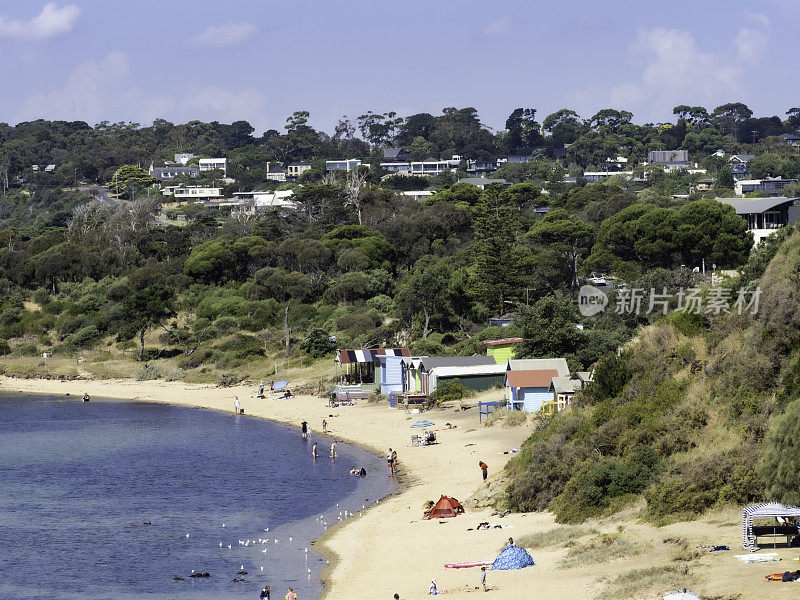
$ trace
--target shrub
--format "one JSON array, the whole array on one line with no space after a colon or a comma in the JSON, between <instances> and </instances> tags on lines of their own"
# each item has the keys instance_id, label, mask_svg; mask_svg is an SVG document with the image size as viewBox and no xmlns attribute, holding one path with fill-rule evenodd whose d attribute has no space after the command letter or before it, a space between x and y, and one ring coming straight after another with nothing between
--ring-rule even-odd
<instances>
[{"instance_id":1,"label":"shrub","mask_svg":"<svg viewBox=\"0 0 800 600\"><path fill-rule=\"evenodd\" d=\"M79 348L89 348L93 346L101 336L100 333L95 325L90 325L83 327L67 338L67 342Z\"/></svg>"},{"instance_id":2,"label":"shrub","mask_svg":"<svg viewBox=\"0 0 800 600\"><path fill-rule=\"evenodd\" d=\"M11 349L9 345L7 340L4 339L0 339L0 355L7 355L11 353Z\"/></svg>"},{"instance_id":3,"label":"shrub","mask_svg":"<svg viewBox=\"0 0 800 600\"><path fill-rule=\"evenodd\" d=\"M160 379L163 375L163 370L157 366L149 363L145 363L139 371L136 376L136 381L144 381L149 380Z\"/></svg>"},{"instance_id":4,"label":"shrub","mask_svg":"<svg viewBox=\"0 0 800 600\"><path fill-rule=\"evenodd\" d=\"M25 344L18 346L14 349L14 353L19 356L23 356L28 357L37 356L40 354L38 349L36 345L32 344Z\"/></svg>"},{"instance_id":5,"label":"shrub","mask_svg":"<svg viewBox=\"0 0 800 600\"><path fill-rule=\"evenodd\" d=\"M758 465L758 469L766 485L766 495L771 500L793 504L800 504L800 446L797 442L800 437L800 400L795 400L788 404L784 413L775 418L769 429L764 454Z\"/></svg>"},{"instance_id":6,"label":"shrub","mask_svg":"<svg viewBox=\"0 0 800 600\"><path fill-rule=\"evenodd\" d=\"M472 392L463 387L458 379L440 381L435 391L429 395L425 406L432 407L447 402L460 400L472 394Z\"/></svg>"},{"instance_id":7,"label":"shrub","mask_svg":"<svg viewBox=\"0 0 800 600\"><path fill-rule=\"evenodd\" d=\"M230 316L222 316L214 321L213 326L220 334L225 335L230 334L238 328L238 322L234 317Z\"/></svg>"},{"instance_id":8,"label":"shrub","mask_svg":"<svg viewBox=\"0 0 800 600\"><path fill-rule=\"evenodd\" d=\"M226 387L235 385L240 382L244 380L249 375L236 372L221 372L217 377L218 385L222 387Z\"/></svg>"}]
</instances>

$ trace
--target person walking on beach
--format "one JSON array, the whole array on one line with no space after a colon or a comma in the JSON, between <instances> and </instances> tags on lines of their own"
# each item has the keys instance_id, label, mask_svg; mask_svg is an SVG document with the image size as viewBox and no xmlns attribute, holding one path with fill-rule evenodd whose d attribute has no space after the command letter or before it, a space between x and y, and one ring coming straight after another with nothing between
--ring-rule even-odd
<instances>
[{"instance_id":1,"label":"person walking on beach","mask_svg":"<svg viewBox=\"0 0 800 600\"><path fill-rule=\"evenodd\" d=\"M337 454L336 447L336 441L333 441L331 445L330 454L332 459L335 459Z\"/></svg>"},{"instance_id":2,"label":"person walking on beach","mask_svg":"<svg viewBox=\"0 0 800 600\"><path fill-rule=\"evenodd\" d=\"M312 448L312 457L316 460L318 456L317 449L317 442L314 442Z\"/></svg>"},{"instance_id":3,"label":"person walking on beach","mask_svg":"<svg viewBox=\"0 0 800 600\"><path fill-rule=\"evenodd\" d=\"M387 467L389 471L390 475L394 474L393 461L393 452L392 448L389 448L387 455Z\"/></svg>"},{"instance_id":4,"label":"person walking on beach","mask_svg":"<svg viewBox=\"0 0 800 600\"><path fill-rule=\"evenodd\" d=\"M327 433L327 423L326 419L323 419L322 424L322 429L323 433Z\"/></svg>"},{"instance_id":5,"label":"person walking on beach","mask_svg":"<svg viewBox=\"0 0 800 600\"><path fill-rule=\"evenodd\" d=\"M301 426L302 439L308 439L308 424L306 420L302 421Z\"/></svg>"},{"instance_id":6,"label":"person walking on beach","mask_svg":"<svg viewBox=\"0 0 800 600\"><path fill-rule=\"evenodd\" d=\"M270 600L270 586L266 585L263 589L260 594L260 600Z\"/></svg>"},{"instance_id":7,"label":"person walking on beach","mask_svg":"<svg viewBox=\"0 0 800 600\"><path fill-rule=\"evenodd\" d=\"M487 591L486 582L486 567L484 566L482 567L481 568L481 582L483 589L484 593L485 592Z\"/></svg>"},{"instance_id":8,"label":"person walking on beach","mask_svg":"<svg viewBox=\"0 0 800 600\"><path fill-rule=\"evenodd\" d=\"M289 587L287 593L285 597L285 600L297 600L297 596L294 592L292 587Z\"/></svg>"},{"instance_id":9,"label":"person walking on beach","mask_svg":"<svg viewBox=\"0 0 800 600\"><path fill-rule=\"evenodd\" d=\"M435 579L432 579L429 588L429 595L437 595L438 593L436 581Z\"/></svg>"},{"instance_id":10,"label":"person walking on beach","mask_svg":"<svg viewBox=\"0 0 800 600\"><path fill-rule=\"evenodd\" d=\"M392 470L392 474L396 473L397 469L397 460L398 458L396 450L391 451Z\"/></svg>"},{"instance_id":11,"label":"person walking on beach","mask_svg":"<svg viewBox=\"0 0 800 600\"><path fill-rule=\"evenodd\" d=\"M482 471L482 472L483 481L486 481L488 476L488 466L485 462L481 461L479 461L479 466Z\"/></svg>"},{"instance_id":12,"label":"person walking on beach","mask_svg":"<svg viewBox=\"0 0 800 600\"><path fill-rule=\"evenodd\" d=\"M240 413L240 403L238 397L239 396L235 396L234 405L236 415Z\"/></svg>"},{"instance_id":13,"label":"person walking on beach","mask_svg":"<svg viewBox=\"0 0 800 600\"><path fill-rule=\"evenodd\" d=\"M258 391L258 396L259 398L263 398L264 396L264 380L260 381Z\"/></svg>"}]
</instances>

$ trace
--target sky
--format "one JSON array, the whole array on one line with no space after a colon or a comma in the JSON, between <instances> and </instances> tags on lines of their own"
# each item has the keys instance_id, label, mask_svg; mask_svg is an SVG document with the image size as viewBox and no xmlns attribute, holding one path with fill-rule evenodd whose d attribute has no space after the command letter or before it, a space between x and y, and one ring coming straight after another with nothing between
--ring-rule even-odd
<instances>
[{"instance_id":1,"label":"sky","mask_svg":"<svg viewBox=\"0 0 800 600\"><path fill-rule=\"evenodd\" d=\"M733 101L745 102L757 115L783 115L788 108L800 105L797 59L800 0L673 0L669 2L572 0L542 2L537 0L224 0L72 0L49 2L34 0L0 0L0 122L15 123L39 118L71 120L151 123L156 117L179 123L192 120L249 121L259 133L270 128L282 130L286 117L296 110L310 110L312 125L330 132L343 114L353 118L367 111L441 114L442 107L475 107L488 128L502 129L509 113L517 107L536 108L538 120L560 108L572 108L585 118L606 107L630 110L638 123L674 120L671 109L678 104L714 106Z\"/></svg>"}]
</instances>

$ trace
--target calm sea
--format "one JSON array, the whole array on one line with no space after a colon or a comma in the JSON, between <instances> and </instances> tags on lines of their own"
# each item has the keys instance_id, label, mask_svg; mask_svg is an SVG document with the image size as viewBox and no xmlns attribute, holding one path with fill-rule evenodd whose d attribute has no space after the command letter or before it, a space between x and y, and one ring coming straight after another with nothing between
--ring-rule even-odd
<instances>
[{"instance_id":1,"label":"calm sea","mask_svg":"<svg viewBox=\"0 0 800 600\"><path fill-rule=\"evenodd\" d=\"M317 598L322 589L317 577L324 562L310 543L347 512L355 513L393 490L382 459L360 449L339 443L337 461L329 459L330 438L318 436L320 455L315 462L310 455L311 442L303 441L297 429L243 416L175 406L107 400L82 403L79 398L0 394L0 599L220 599L257 598L262 587L270 584L273 598L282 598L291 585L301 600ZM348 475L354 465L366 467L366 479ZM193 571L212 575L203 579L189 577Z\"/></svg>"}]
</instances>

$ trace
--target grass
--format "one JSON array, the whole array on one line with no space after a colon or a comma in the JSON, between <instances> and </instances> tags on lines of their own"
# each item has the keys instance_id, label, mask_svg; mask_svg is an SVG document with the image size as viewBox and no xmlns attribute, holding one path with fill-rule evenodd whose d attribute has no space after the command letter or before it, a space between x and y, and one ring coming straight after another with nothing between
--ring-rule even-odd
<instances>
[{"instance_id":1,"label":"grass","mask_svg":"<svg viewBox=\"0 0 800 600\"><path fill-rule=\"evenodd\" d=\"M555 546L563 543L575 540L592 532L586 528L579 526L561 526L546 531L520 537L517 541L517 545L527 548L533 549L551 546Z\"/></svg>"},{"instance_id":2,"label":"grass","mask_svg":"<svg viewBox=\"0 0 800 600\"><path fill-rule=\"evenodd\" d=\"M561 568L571 568L606 562L619 558L628 558L643 553L647 548L646 544L625 538L618 533L611 533L607 534L600 534L587 543L573 546L561 562L557 565Z\"/></svg>"},{"instance_id":3,"label":"grass","mask_svg":"<svg viewBox=\"0 0 800 600\"><path fill-rule=\"evenodd\" d=\"M693 582L692 570L685 564L673 565L634 569L621 574L607 581L607 586L604 596L612 598L649 597L648 592L662 592L673 589L682 589L690 586Z\"/></svg>"},{"instance_id":4,"label":"grass","mask_svg":"<svg viewBox=\"0 0 800 600\"><path fill-rule=\"evenodd\" d=\"M503 408L499 408L490 414L485 421L485 426L502 425L513 426L513 427L525 425L528 419L528 413L521 411L513 411Z\"/></svg>"}]
</instances>

